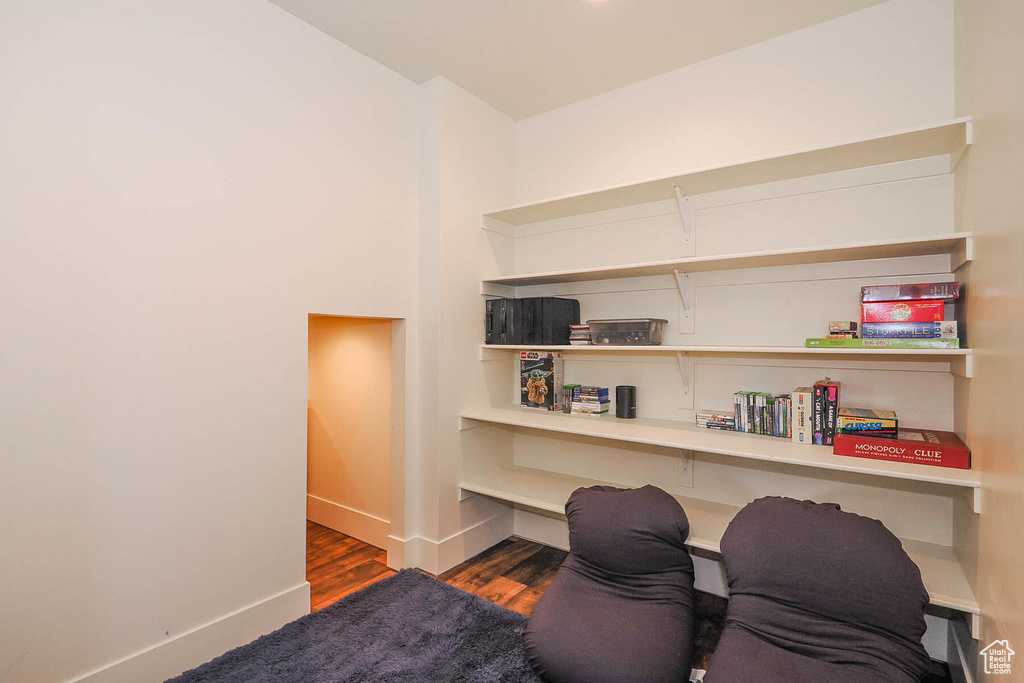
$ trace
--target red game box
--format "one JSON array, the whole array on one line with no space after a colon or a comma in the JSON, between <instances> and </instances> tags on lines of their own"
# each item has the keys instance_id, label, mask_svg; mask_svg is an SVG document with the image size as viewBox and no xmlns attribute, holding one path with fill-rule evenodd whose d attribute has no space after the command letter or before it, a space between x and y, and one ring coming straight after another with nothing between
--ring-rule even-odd
<instances>
[{"instance_id":1,"label":"red game box","mask_svg":"<svg viewBox=\"0 0 1024 683\"><path fill-rule=\"evenodd\" d=\"M869 323L900 322L928 322L944 320L944 302L940 300L924 301L888 302L862 303L862 322Z\"/></svg>"},{"instance_id":2,"label":"red game box","mask_svg":"<svg viewBox=\"0 0 1024 683\"><path fill-rule=\"evenodd\" d=\"M970 451L966 446L954 433L935 430L911 429L900 428L896 439L872 437L840 433L835 436L833 452L838 455L868 458L937 466L960 469L970 469Z\"/></svg>"}]
</instances>

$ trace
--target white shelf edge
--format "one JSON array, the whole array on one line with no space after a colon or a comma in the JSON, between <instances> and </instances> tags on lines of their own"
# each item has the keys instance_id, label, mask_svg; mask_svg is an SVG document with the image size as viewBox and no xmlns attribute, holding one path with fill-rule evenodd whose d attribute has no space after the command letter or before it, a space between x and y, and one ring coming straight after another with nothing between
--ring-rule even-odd
<instances>
[{"instance_id":1,"label":"white shelf edge","mask_svg":"<svg viewBox=\"0 0 1024 683\"><path fill-rule=\"evenodd\" d=\"M571 417L560 413L545 414L518 408L497 409L461 412L460 419L602 439L688 450L795 466L974 489L982 485L974 471L833 455L822 452L825 447L793 444L790 440L752 434L701 429L689 423L660 420L636 420L612 422L616 418Z\"/></svg>"},{"instance_id":2,"label":"white shelf edge","mask_svg":"<svg viewBox=\"0 0 1024 683\"><path fill-rule=\"evenodd\" d=\"M970 614L980 614L980 608L961 566L951 547L900 538L905 551L921 570L923 581L928 591L931 604ZM564 501L560 504L468 482L460 482L459 490L547 512L564 515ZM720 540L695 537L692 532L686 542L687 546L720 554ZM686 511L688 499L676 495ZM733 506L721 506L732 508L736 513L741 508ZM719 525L728 524L726 520L719 520ZM700 515L695 515L691 525Z\"/></svg>"},{"instance_id":3,"label":"white shelf edge","mask_svg":"<svg viewBox=\"0 0 1024 683\"><path fill-rule=\"evenodd\" d=\"M523 224L547 218L517 221L499 217L503 215L530 212L567 203L576 203L591 199L599 202L601 197L627 192L634 187L665 183L668 190L663 199L672 199L671 183L685 183L686 179L758 165L791 161L801 156L820 155L853 149L874 143L884 147L890 147L899 140L932 135L941 136L944 129L948 129L949 143L916 155L880 154L862 161L845 165L840 168L854 168L889 163L893 160L903 160L931 155L946 154L959 158L963 147L971 144L972 118L968 116L917 127L898 130L887 134L858 138L834 144L799 149L784 153L753 158L730 163L687 170L671 174L528 202L500 208L483 213L484 218L492 218L511 225ZM772 175L760 180L746 181L744 185L758 184L772 180ZM810 175L823 171L814 171L803 175ZM889 141L883 146L882 141Z\"/></svg>"},{"instance_id":4,"label":"white shelf edge","mask_svg":"<svg viewBox=\"0 0 1024 683\"><path fill-rule=\"evenodd\" d=\"M830 263L883 258L958 253L958 266L970 260L972 252L973 232L954 232L934 235L892 240L878 240L809 247L689 257L674 259L555 271L499 276L482 280L482 292L485 286L526 286L540 284L549 284L670 274L673 268L686 272L699 272L820 263Z\"/></svg>"},{"instance_id":5,"label":"white shelf edge","mask_svg":"<svg viewBox=\"0 0 1024 683\"><path fill-rule=\"evenodd\" d=\"M972 357L972 349L903 349L881 348L816 348L801 346L738 346L674 345L627 346L605 345L508 345L480 344L480 349L498 351L536 350L571 352L624 353L681 353L730 354L764 355L773 354L798 355L875 355Z\"/></svg>"}]
</instances>

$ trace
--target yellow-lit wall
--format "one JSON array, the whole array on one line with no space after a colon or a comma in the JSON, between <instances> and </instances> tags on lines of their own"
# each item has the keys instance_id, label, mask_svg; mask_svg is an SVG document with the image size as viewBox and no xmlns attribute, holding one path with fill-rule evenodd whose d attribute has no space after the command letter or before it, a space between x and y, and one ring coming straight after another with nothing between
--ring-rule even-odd
<instances>
[{"instance_id":1,"label":"yellow-lit wall","mask_svg":"<svg viewBox=\"0 0 1024 683\"><path fill-rule=\"evenodd\" d=\"M307 512L309 519L380 547L386 547L390 524L390 486L392 431L392 324L390 320L325 316L309 316L309 363L307 459L308 499Z\"/></svg>"}]
</instances>

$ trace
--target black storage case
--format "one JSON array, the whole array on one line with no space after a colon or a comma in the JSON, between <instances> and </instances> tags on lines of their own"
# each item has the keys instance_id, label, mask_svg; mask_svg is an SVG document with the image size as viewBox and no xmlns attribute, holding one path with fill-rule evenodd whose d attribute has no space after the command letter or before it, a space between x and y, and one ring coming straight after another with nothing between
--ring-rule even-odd
<instances>
[{"instance_id":1,"label":"black storage case","mask_svg":"<svg viewBox=\"0 0 1024 683\"><path fill-rule=\"evenodd\" d=\"M486 300L485 327L485 340L486 344L513 345L565 345L569 343L569 326L580 323L580 309L578 300L552 297L534 297L519 299L500 298Z\"/></svg>"}]
</instances>

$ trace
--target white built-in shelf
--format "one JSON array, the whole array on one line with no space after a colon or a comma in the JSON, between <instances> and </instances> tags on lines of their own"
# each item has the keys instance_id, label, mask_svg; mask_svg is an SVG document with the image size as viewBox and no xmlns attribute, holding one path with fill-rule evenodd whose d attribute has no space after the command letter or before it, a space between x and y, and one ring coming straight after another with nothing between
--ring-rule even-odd
<instances>
[{"instance_id":1,"label":"white built-in shelf","mask_svg":"<svg viewBox=\"0 0 1024 683\"><path fill-rule=\"evenodd\" d=\"M828 348L797 346L724 346L702 345L507 345L481 344L479 348L503 351L530 350L593 353L614 353L637 354L664 353L725 354L750 355L769 355L773 354L818 356L822 355L883 356L920 356L925 357L942 356L951 357L972 356L972 349L906 349L894 348Z\"/></svg>"},{"instance_id":2,"label":"white built-in shelf","mask_svg":"<svg viewBox=\"0 0 1024 683\"><path fill-rule=\"evenodd\" d=\"M694 257L600 267L503 276L485 279L485 283L510 286L525 286L547 284L556 284L648 276L671 275L674 269L687 273L823 263L832 263L873 259L950 254L950 272L972 260L972 233L962 232L893 240L880 240L812 247Z\"/></svg>"},{"instance_id":3,"label":"white built-in shelf","mask_svg":"<svg viewBox=\"0 0 1024 683\"><path fill-rule=\"evenodd\" d=\"M947 372L967 378L973 378L973 353L971 349L902 349L880 348L814 348L803 346L728 346L694 345L510 345L480 344L480 360L497 360L509 352L524 350L557 351L569 354L613 354L640 355L666 353L701 356L771 356L816 358L865 360L908 361L923 362L932 361L949 363Z\"/></svg>"},{"instance_id":4,"label":"white built-in shelf","mask_svg":"<svg viewBox=\"0 0 1024 683\"><path fill-rule=\"evenodd\" d=\"M644 418L622 420L610 415L598 417L566 415L560 412L541 411L516 407L504 408L481 407L460 413L460 429L470 428L472 421L618 441L660 446L783 464L968 488L980 492L981 482L974 471L834 455L829 447L798 444L789 439L729 431L700 428L695 423ZM975 508L981 503L975 500Z\"/></svg>"},{"instance_id":5,"label":"white built-in shelf","mask_svg":"<svg viewBox=\"0 0 1024 683\"><path fill-rule=\"evenodd\" d=\"M972 140L972 125L970 117L966 117L935 125L898 131L888 135L852 140L842 144L795 150L788 153L730 164L687 171L678 174L500 209L483 215L488 218L513 226L675 198L674 184L685 194L699 194L814 175L948 154L953 165Z\"/></svg>"},{"instance_id":6,"label":"white built-in shelf","mask_svg":"<svg viewBox=\"0 0 1024 683\"><path fill-rule=\"evenodd\" d=\"M471 493L534 509L564 515L564 504L577 487L606 483L521 467L489 471L485 480L473 481L468 479L460 484L461 494ZM952 549L946 546L901 538L905 550L921 571L924 584L933 605L973 614L980 614L979 606L961 565ZM735 506L676 495L690 522L690 535L687 541L687 546L720 553L720 541L729 523L740 508Z\"/></svg>"}]
</instances>

